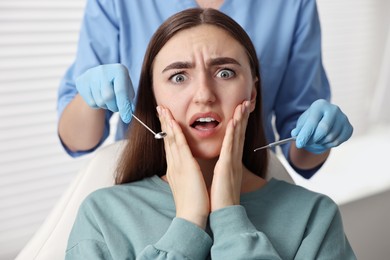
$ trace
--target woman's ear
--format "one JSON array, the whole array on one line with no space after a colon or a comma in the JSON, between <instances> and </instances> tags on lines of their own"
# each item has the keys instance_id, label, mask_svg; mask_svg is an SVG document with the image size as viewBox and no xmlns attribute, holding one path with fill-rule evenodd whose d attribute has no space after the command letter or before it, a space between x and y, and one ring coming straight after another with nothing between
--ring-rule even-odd
<instances>
[{"instance_id":1,"label":"woman's ear","mask_svg":"<svg viewBox=\"0 0 390 260\"><path fill-rule=\"evenodd\" d=\"M250 103L251 103L250 108L250 112L253 112L256 106L257 91L256 86L257 81L258 83L258 78L256 77L253 82L253 87L252 87Z\"/></svg>"}]
</instances>

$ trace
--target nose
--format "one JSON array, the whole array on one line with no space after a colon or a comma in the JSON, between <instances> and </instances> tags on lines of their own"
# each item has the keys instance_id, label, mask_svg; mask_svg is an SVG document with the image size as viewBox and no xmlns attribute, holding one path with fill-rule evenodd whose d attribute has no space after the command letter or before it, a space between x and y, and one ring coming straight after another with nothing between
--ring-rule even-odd
<instances>
[{"instance_id":1,"label":"nose","mask_svg":"<svg viewBox=\"0 0 390 260\"><path fill-rule=\"evenodd\" d=\"M196 83L195 88L194 98L193 99L195 103L200 104L205 104L212 103L216 101L216 98L214 86L212 79L206 76L202 76Z\"/></svg>"}]
</instances>

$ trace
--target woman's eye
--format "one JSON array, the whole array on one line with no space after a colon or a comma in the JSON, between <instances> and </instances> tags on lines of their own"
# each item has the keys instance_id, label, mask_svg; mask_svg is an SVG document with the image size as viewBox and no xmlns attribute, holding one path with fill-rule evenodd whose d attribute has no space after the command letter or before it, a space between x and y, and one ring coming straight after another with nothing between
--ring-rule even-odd
<instances>
[{"instance_id":1,"label":"woman's eye","mask_svg":"<svg viewBox=\"0 0 390 260\"><path fill-rule=\"evenodd\" d=\"M225 79L231 78L231 77L235 76L235 72L229 69L222 69L224 70L220 70L217 74L218 77Z\"/></svg>"},{"instance_id":2,"label":"woman's eye","mask_svg":"<svg viewBox=\"0 0 390 260\"><path fill-rule=\"evenodd\" d=\"M173 75L170 79L173 83L180 83L184 82L187 78L184 74L177 74Z\"/></svg>"}]
</instances>

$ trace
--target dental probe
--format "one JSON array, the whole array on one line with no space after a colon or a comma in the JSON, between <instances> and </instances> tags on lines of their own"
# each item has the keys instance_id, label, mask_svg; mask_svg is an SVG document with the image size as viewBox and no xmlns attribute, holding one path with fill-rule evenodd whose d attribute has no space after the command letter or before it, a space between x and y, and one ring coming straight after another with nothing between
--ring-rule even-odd
<instances>
[{"instance_id":1,"label":"dental probe","mask_svg":"<svg viewBox=\"0 0 390 260\"><path fill-rule=\"evenodd\" d=\"M264 146L254 149L254 152L267 148L270 148L280 145L287 143L296 139L296 137L292 137L288 138L274 142Z\"/></svg>"}]
</instances>

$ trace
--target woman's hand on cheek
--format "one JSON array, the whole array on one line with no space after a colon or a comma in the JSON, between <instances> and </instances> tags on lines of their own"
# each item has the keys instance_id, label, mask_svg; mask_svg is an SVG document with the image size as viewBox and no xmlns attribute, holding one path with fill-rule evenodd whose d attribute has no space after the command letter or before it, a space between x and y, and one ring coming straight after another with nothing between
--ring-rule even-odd
<instances>
[{"instance_id":1,"label":"woman's hand on cheek","mask_svg":"<svg viewBox=\"0 0 390 260\"><path fill-rule=\"evenodd\" d=\"M209 198L207 190L202 173L198 164L192 154L185 137L180 127L173 117L169 109L158 106L157 109L162 129L167 135L164 139L164 145L166 154L167 166L167 170L166 174L170 187L172 191L176 207L176 217L185 219L195 224L204 229L206 225L208 216L210 211Z\"/></svg>"},{"instance_id":2,"label":"woman's hand on cheek","mask_svg":"<svg viewBox=\"0 0 390 260\"><path fill-rule=\"evenodd\" d=\"M228 124L223 142L219 159L215 167L214 172L213 180L210 193L211 201L211 212L232 205L238 205L240 202L240 195L243 170L242 159L245 137L245 133L250 112L249 113L250 101L245 101L236 107L233 117Z\"/></svg>"}]
</instances>

